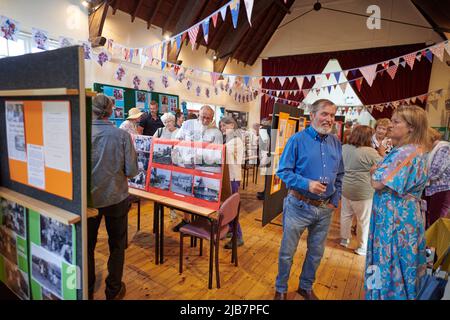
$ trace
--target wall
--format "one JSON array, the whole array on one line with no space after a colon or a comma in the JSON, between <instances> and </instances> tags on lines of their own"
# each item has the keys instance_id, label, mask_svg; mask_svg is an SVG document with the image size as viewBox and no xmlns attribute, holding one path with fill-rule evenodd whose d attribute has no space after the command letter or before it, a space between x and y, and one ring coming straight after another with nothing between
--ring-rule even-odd
<instances>
[{"instance_id":1,"label":"wall","mask_svg":"<svg viewBox=\"0 0 450 320\"><path fill-rule=\"evenodd\" d=\"M438 58L434 57L429 88L429 91L437 90L442 88L448 91L439 99L436 107L429 103L427 106L427 110L429 117L430 126L437 127L441 127L446 126L446 120L448 116L445 110L445 100L450 98L450 66L446 65L446 61L450 61L449 55L445 54L444 57L444 62L441 62Z\"/></svg>"}]
</instances>

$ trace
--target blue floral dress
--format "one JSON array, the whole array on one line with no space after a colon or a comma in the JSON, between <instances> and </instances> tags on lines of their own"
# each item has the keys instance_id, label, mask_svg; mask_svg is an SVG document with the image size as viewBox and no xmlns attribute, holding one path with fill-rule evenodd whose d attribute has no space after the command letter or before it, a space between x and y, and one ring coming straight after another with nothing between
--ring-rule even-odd
<instances>
[{"instance_id":1,"label":"blue floral dress","mask_svg":"<svg viewBox=\"0 0 450 320\"><path fill-rule=\"evenodd\" d=\"M425 220L421 208L421 202L420 198L427 181L427 160L426 155L421 148L415 145L406 145L394 149L386 156L372 176L373 180L383 183L385 187L374 194L366 261L365 280L366 300L397 300L416 299L420 279L425 272Z\"/></svg>"}]
</instances>

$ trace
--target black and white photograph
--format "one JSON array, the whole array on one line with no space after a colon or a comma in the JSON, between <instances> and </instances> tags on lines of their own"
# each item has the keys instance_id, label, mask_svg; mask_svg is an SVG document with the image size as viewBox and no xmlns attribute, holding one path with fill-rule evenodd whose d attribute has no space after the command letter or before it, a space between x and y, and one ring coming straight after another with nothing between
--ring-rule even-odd
<instances>
[{"instance_id":1,"label":"black and white photograph","mask_svg":"<svg viewBox=\"0 0 450 320\"><path fill-rule=\"evenodd\" d=\"M23 105L23 102L9 102L7 103L6 104L6 117L9 122L13 122L22 123L24 122Z\"/></svg>"},{"instance_id":2,"label":"black and white photograph","mask_svg":"<svg viewBox=\"0 0 450 320\"><path fill-rule=\"evenodd\" d=\"M10 262L6 259L4 259L5 280L5 284L15 293L22 299L29 299L29 286L28 275L20 270L17 265Z\"/></svg>"},{"instance_id":3,"label":"black and white photograph","mask_svg":"<svg viewBox=\"0 0 450 320\"><path fill-rule=\"evenodd\" d=\"M69 263L72 263L72 226L63 224L53 219L40 215L40 226L41 246L50 251L61 257Z\"/></svg>"},{"instance_id":4,"label":"black and white photograph","mask_svg":"<svg viewBox=\"0 0 450 320\"><path fill-rule=\"evenodd\" d=\"M150 154L149 153L141 152L137 152L138 169L141 171L147 171L149 163Z\"/></svg>"},{"instance_id":5,"label":"black and white photograph","mask_svg":"<svg viewBox=\"0 0 450 320\"><path fill-rule=\"evenodd\" d=\"M61 299L54 294L45 288L46 287L41 287L41 292L42 300L59 300Z\"/></svg>"},{"instance_id":6,"label":"black and white photograph","mask_svg":"<svg viewBox=\"0 0 450 320\"><path fill-rule=\"evenodd\" d=\"M3 227L0 227L0 254L1 254L11 262L15 264L17 264L17 251L16 236L9 230Z\"/></svg>"},{"instance_id":7,"label":"black and white photograph","mask_svg":"<svg viewBox=\"0 0 450 320\"><path fill-rule=\"evenodd\" d=\"M169 190L171 175L171 171L158 168L152 168L151 170L150 185L153 187L163 190Z\"/></svg>"},{"instance_id":8,"label":"black and white photograph","mask_svg":"<svg viewBox=\"0 0 450 320\"><path fill-rule=\"evenodd\" d=\"M152 136L136 135L134 137L134 143L136 151L141 152L145 152L149 153L151 148Z\"/></svg>"},{"instance_id":9,"label":"black and white photograph","mask_svg":"<svg viewBox=\"0 0 450 320\"><path fill-rule=\"evenodd\" d=\"M1 221L0 219L0 224L13 231L17 234L24 238L27 236L25 232L26 228L25 221L25 208L16 203L9 201L5 199L1 199L0 215Z\"/></svg>"},{"instance_id":10,"label":"black and white photograph","mask_svg":"<svg viewBox=\"0 0 450 320\"><path fill-rule=\"evenodd\" d=\"M215 173L221 173L222 167L222 149L200 149L199 147L196 151L196 169L198 170Z\"/></svg>"},{"instance_id":11,"label":"black and white photograph","mask_svg":"<svg viewBox=\"0 0 450 320\"><path fill-rule=\"evenodd\" d=\"M192 192L193 176L189 174L186 174L178 172L172 172L171 191L175 193L185 195L192 196Z\"/></svg>"},{"instance_id":12,"label":"black and white photograph","mask_svg":"<svg viewBox=\"0 0 450 320\"><path fill-rule=\"evenodd\" d=\"M146 170L139 170L138 174L134 177L133 178L128 180L128 183L129 187L140 189L145 189L147 172Z\"/></svg>"},{"instance_id":13,"label":"black and white photograph","mask_svg":"<svg viewBox=\"0 0 450 320\"><path fill-rule=\"evenodd\" d=\"M62 277L61 262L54 258L51 253L48 252L42 248L33 244L32 244L31 248L32 262L31 267L32 275L33 279L53 293L60 297L62 296Z\"/></svg>"},{"instance_id":14,"label":"black and white photograph","mask_svg":"<svg viewBox=\"0 0 450 320\"><path fill-rule=\"evenodd\" d=\"M219 201L220 180L205 177L195 176L194 185L194 196L197 198L213 202Z\"/></svg>"},{"instance_id":15,"label":"black and white photograph","mask_svg":"<svg viewBox=\"0 0 450 320\"><path fill-rule=\"evenodd\" d=\"M192 169L195 167L195 149L190 147L180 146L174 146L172 153L172 159L173 165L183 168Z\"/></svg>"},{"instance_id":16,"label":"black and white photograph","mask_svg":"<svg viewBox=\"0 0 450 320\"><path fill-rule=\"evenodd\" d=\"M172 165L172 145L163 144L159 144L155 143L154 145L153 152L153 162L168 165Z\"/></svg>"},{"instance_id":17,"label":"black and white photograph","mask_svg":"<svg viewBox=\"0 0 450 320\"><path fill-rule=\"evenodd\" d=\"M26 161L27 156L25 148L26 148L25 134L24 123L24 107L23 102L10 101L6 101L6 131L7 135L8 157L11 159L22 161Z\"/></svg>"}]
</instances>

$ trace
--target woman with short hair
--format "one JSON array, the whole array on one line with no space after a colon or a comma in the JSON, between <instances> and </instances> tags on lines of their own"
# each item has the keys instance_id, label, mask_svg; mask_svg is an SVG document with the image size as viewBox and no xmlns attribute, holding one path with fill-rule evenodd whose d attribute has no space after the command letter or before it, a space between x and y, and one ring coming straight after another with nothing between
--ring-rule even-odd
<instances>
[{"instance_id":1,"label":"woman with short hair","mask_svg":"<svg viewBox=\"0 0 450 320\"><path fill-rule=\"evenodd\" d=\"M391 121L387 118L382 118L376 121L375 128L375 132L372 138L372 147L377 150L379 154L383 157L391 151L393 147L392 141L388 135L390 131L391 126Z\"/></svg>"},{"instance_id":2,"label":"woman with short hair","mask_svg":"<svg viewBox=\"0 0 450 320\"><path fill-rule=\"evenodd\" d=\"M348 144L343 145L342 150L345 173L343 181L343 186L340 221L341 245L345 247L349 245L351 237L351 230L353 217L356 216L357 224L357 240L358 246L354 253L365 256L367 247L367 242L374 189L372 187L370 181L370 171L371 167L383 159L375 149L371 147L371 140L373 133L371 126L359 125L353 129L348 139Z\"/></svg>"},{"instance_id":3,"label":"woman with short hair","mask_svg":"<svg viewBox=\"0 0 450 320\"><path fill-rule=\"evenodd\" d=\"M126 131L130 134L135 135L141 134L142 132L142 127L139 126L140 121L144 113L142 112L137 108L131 108L128 112L128 116L126 120L121 124L119 128Z\"/></svg>"},{"instance_id":4,"label":"woman with short hair","mask_svg":"<svg viewBox=\"0 0 450 320\"><path fill-rule=\"evenodd\" d=\"M417 106L402 106L395 110L392 117L392 139L396 141L396 146L378 165L371 170L372 174L371 183L376 191L373 198L373 202L366 261L365 282L366 300L407 300L416 299L419 289L420 281L426 270L425 239L424 235L425 229L421 196L427 181L427 135L428 123L426 111Z\"/></svg>"},{"instance_id":5,"label":"woman with short hair","mask_svg":"<svg viewBox=\"0 0 450 320\"><path fill-rule=\"evenodd\" d=\"M166 113L161 116L161 120L164 125L164 127L157 129L157 130L153 136L153 137L157 138L168 139L174 139L179 129L176 126L175 120L175 116L170 113Z\"/></svg>"}]
</instances>

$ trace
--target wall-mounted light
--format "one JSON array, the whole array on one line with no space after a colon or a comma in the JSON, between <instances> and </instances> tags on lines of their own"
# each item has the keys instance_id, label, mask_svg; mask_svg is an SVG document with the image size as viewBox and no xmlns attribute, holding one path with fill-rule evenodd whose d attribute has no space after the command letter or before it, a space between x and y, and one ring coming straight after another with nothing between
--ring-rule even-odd
<instances>
[{"instance_id":1,"label":"wall-mounted light","mask_svg":"<svg viewBox=\"0 0 450 320\"><path fill-rule=\"evenodd\" d=\"M215 54L213 57L213 60L217 60L218 58Z\"/></svg>"},{"instance_id":2,"label":"wall-mounted light","mask_svg":"<svg viewBox=\"0 0 450 320\"><path fill-rule=\"evenodd\" d=\"M166 41L170 40L170 38L168 34L166 34L165 36L164 34L164 38Z\"/></svg>"}]
</instances>

